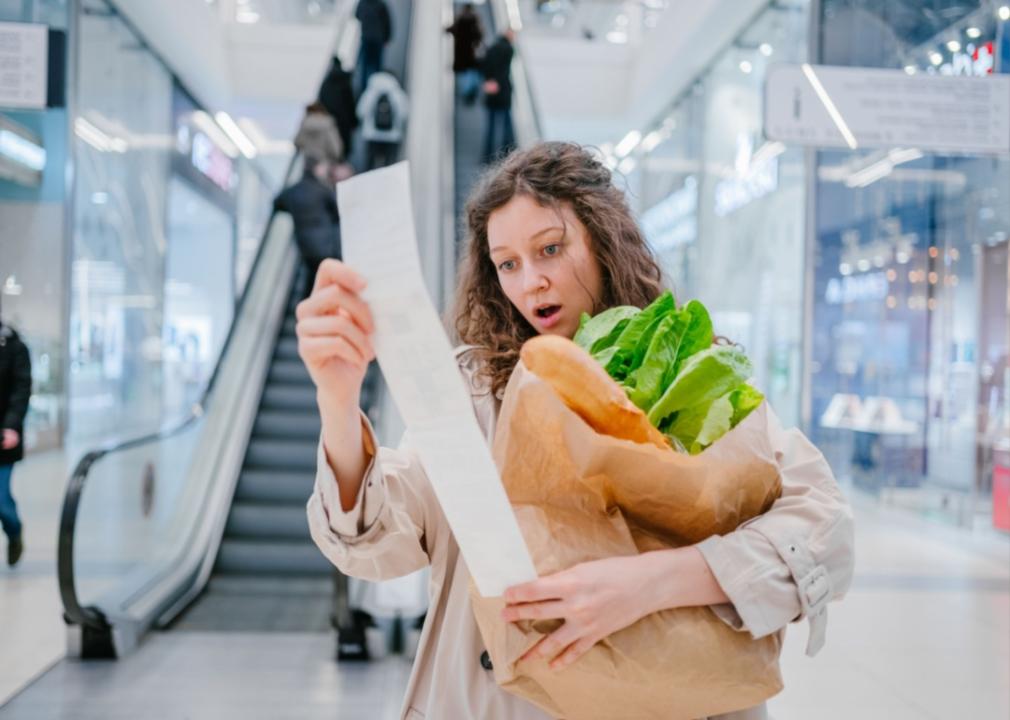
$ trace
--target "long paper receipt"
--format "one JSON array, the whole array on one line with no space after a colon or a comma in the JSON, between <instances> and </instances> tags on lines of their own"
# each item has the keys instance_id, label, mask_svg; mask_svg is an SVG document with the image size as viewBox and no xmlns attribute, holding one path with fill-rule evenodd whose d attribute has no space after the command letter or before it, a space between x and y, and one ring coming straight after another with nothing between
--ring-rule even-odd
<instances>
[{"instance_id":1,"label":"long paper receipt","mask_svg":"<svg viewBox=\"0 0 1010 720\"><path fill-rule=\"evenodd\" d=\"M423 281L412 213L408 163L401 163L341 182L338 191L344 261L369 282L362 295L371 308L375 324L374 345L378 362L416 450L480 593L488 597L499 596L510 586L536 579L536 572L485 439L474 414L470 394L453 355L453 350Z\"/></svg>"}]
</instances>

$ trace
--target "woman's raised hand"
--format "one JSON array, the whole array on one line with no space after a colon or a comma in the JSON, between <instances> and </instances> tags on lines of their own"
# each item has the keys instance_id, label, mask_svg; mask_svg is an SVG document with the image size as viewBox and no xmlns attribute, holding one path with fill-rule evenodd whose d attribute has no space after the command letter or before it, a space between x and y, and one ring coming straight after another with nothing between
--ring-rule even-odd
<instances>
[{"instance_id":1,"label":"woman's raised hand","mask_svg":"<svg viewBox=\"0 0 1010 720\"><path fill-rule=\"evenodd\" d=\"M296 329L299 354L320 394L320 399L338 406L357 408L362 385L369 362L375 357L372 341L374 325L369 306L359 295L366 285L365 279L339 260L327 259L320 264L311 295L297 306L296 315L297 320Z\"/></svg>"}]
</instances>

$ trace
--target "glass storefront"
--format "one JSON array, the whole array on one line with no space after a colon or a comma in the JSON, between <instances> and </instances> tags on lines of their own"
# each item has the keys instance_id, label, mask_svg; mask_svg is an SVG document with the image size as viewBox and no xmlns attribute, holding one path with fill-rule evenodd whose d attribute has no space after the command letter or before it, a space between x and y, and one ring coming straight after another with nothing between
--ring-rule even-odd
<instances>
[{"instance_id":1,"label":"glass storefront","mask_svg":"<svg viewBox=\"0 0 1010 720\"><path fill-rule=\"evenodd\" d=\"M873 496L963 525L989 525L995 478L1010 477L1010 372L1008 368L1008 239L1010 235L1010 160L1005 155L931 154L910 148L869 151L807 150L766 140L762 125L763 84L770 64L803 62L896 69L906 73L981 76L1010 72L1010 15L1006 2L951 0L940 9L902 0L822 0L818 2L770 3L641 137L636 151L619 161L607 145L602 150L628 184L646 234L680 298L698 297L712 309L718 332L745 346L755 363L755 379L785 422L799 424L824 451L840 478ZM811 327L810 358L803 358L803 326ZM888 173L861 172L884 159L892 164ZM995 493L1010 494L1010 482L998 480Z\"/></svg>"},{"instance_id":2,"label":"glass storefront","mask_svg":"<svg viewBox=\"0 0 1010 720\"><path fill-rule=\"evenodd\" d=\"M25 427L25 447L31 452L60 445L65 411L65 365L66 229L67 110L65 92L59 92L57 97L50 96L45 109L22 109L0 108L0 286L0 318L19 332L29 349L32 361L33 391ZM49 27L49 44L65 44L68 15L66 4L58 0L4 0L0 2L0 22L36 24ZM55 74L66 77L65 56Z\"/></svg>"},{"instance_id":3,"label":"glass storefront","mask_svg":"<svg viewBox=\"0 0 1010 720\"><path fill-rule=\"evenodd\" d=\"M84 0L81 10L77 113L74 125L77 168L69 332L70 371L68 441L76 447L111 438L147 432L180 419L198 399L212 371L231 322L235 299L244 285L270 211L269 189L260 168L244 157L215 120L184 90L161 60L105 0Z\"/></svg>"},{"instance_id":4,"label":"glass storefront","mask_svg":"<svg viewBox=\"0 0 1010 720\"><path fill-rule=\"evenodd\" d=\"M801 358L805 179L803 151L763 139L762 99L765 74L772 64L805 61L810 7L804 2L772 5L763 10L716 62L675 102L669 113L646 132L634 179L643 228L681 300L699 298L711 309L717 332L744 346L755 364L755 380L786 424L798 421L802 380Z\"/></svg>"},{"instance_id":5,"label":"glass storefront","mask_svg":"<svg viewBox=\"0 0 1010 720\"><path fill-rule=\"evenodd\" d=\"M988 524L992 493L990 458L1007 401L1007 245L1010 228L1010 160L1005 156L934 155L908 147L896 161L892 151L822 151L817 153L811 418L810 433L839 473L864 490L892 502L963 525ZM932 73L983 77L1010 70L998 61L1007 23L999 20L999 2L946 2L942 14L916 3L857 0L823 0L820 24L820 63L901 69L910 75ZM888 160L889 172L865 172Z\"/></svg>"}]
</instances>

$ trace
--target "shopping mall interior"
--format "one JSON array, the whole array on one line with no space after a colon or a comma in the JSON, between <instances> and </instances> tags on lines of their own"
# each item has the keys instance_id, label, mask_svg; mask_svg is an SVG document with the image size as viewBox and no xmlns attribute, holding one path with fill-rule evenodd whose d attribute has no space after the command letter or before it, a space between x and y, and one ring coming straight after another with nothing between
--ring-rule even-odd
<instances>
[{"instance_id":1,"label":"shopping mall interior","mask_svg":"<svg viewBox=\"0 0 1010 720\"><path fill-rule=\"evenodd\" d=\"M428 363L449 362L441 339L394 363L395 338L381 337L359 389L365 448L420 444L416 455L385 455L350 511L327 465L327 402L306 354L306 309L325 282L319 259L360 257L361 207L388 208L390 227L411 227L409 264L452 345L462 345L457 294L475 245L488 242L493 226L474 231L496 173L532 148L565 141L606 178L681 309L694 299L708 308L716 351L746 353L749 381L793 439L773 454L784 488L761 509L770 517L821 492L837 493L833 520L798 522L763 543L774 563L729 571L698 545L731 619L713 607L706 619L748 652L775 639L775 690L750 696L729 662L719 664L720 686L754 700L672 708L646 717L734 719L1007 719L1010 712L1010 5L1004 0L327 0L0 0L0 516L0 720L119 718L576 719L581 711L557 710L551 680L530 681L516 647L474 623L466 590L450 596L432 517L411 514L406 462L431 478L463 585L479 563L419 437L431 432L396 367L423 383ZM410 521L424 559L372 574L342 561ZM603 635L584 659L616 693L649 697L656 684L629 678L621 643ZM763 583L777 572L799 613L757 633ZM570 211L597 238L574 195L546 203L516 180L542 208ZM331 250L309 252L307 224L323 217ZM706 535L764 534L756 518ZM830 487L786 488L819 466ZM290 191L312 185L319 203L308 211ZM622 522L629 511L607 492L605 511ZM325 124L326 148L314 145L312 120ZM594 455L578 470L591 477L602 462ZM813 456L789 465L798 442ZM700 538L662 542L686 551ZM393 180L410 179L404 202ZM794 565L795 542L808 557Z\"/></svg>"}]
</instances>

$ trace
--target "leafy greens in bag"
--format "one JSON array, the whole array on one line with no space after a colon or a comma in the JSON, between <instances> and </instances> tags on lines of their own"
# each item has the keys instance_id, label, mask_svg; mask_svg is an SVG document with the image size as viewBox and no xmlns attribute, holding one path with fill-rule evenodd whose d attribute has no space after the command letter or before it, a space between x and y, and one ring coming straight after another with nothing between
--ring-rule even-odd
<instances>
[{"instance_id":1,"label":"leafy greens in bag","mask_svg":"<svg viewBox=\"0 0 1010 720\"><path fill-rule=\"evenodd\" d=\"M621 305L592 317L584 313L574 342L591 354L624 389L630 400L647 414L650 423L663 432L674 447L692 454L700 453L738 424L763 401L764 395L745 382L752 372L752 364L738 347L713 345L714 335L710 315L702 303L693 300L679 309L671 292L666 292L644 310Z\"/></svg>"}]
</instances>

